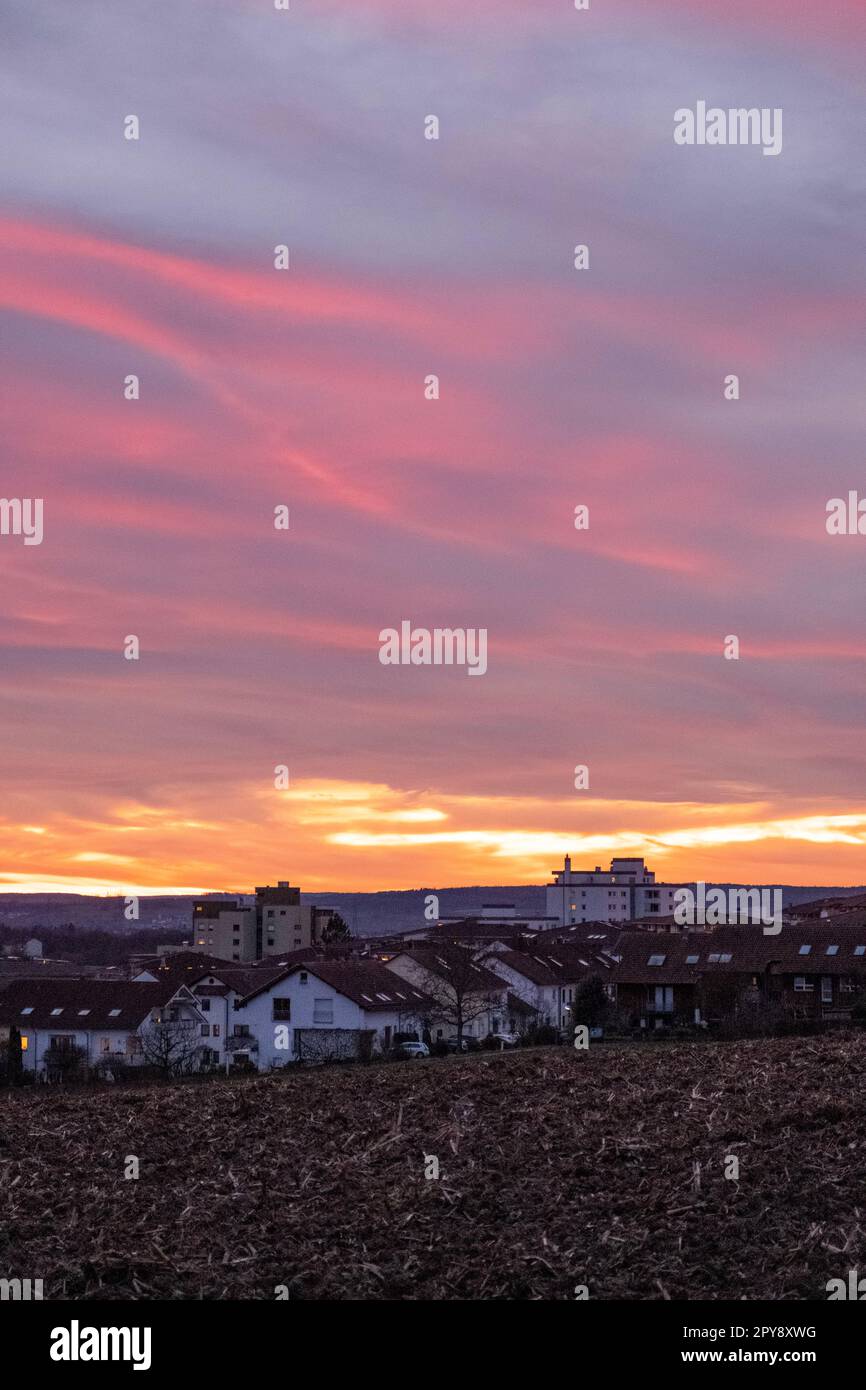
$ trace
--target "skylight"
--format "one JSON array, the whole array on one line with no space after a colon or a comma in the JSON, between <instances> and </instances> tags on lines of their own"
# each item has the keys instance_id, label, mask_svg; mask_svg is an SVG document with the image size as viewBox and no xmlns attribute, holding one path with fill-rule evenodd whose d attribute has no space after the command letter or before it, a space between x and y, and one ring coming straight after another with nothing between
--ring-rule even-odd
<instances>
[{"instance_id":1,"label":"skylight","mask_svg":"<svg viewBox=\"0 0 866 1390\"><path fill-rule=\"evenodd\" d=\"M799 955L806 955L810 954L812 948L810 944L805 945L801 945L799 949Z\"/></svg>"},{"instance_id":2,"label":"skylight","mask_svg":"<svg viewBox=\"0 0 866 1390\"><path fill-rule=\"evenodd\" d=\"M699 955L695 954L691 954L686 956L686 964L696 964L699 960Z\"/></svg>"},{"instance_id":3,"label":"skylight","mask_svg":"<svg viewBox=\"0 0 866 1390\"><path fill-rule=\"evenodd\" d=\"M31 1014L34 1010L34 1006L29 1006L22 1009L21 1012L22 1015L27 1015Z\"/></svg>"},{"instance_id":4,"label":"skylight","mask_svg":"<svg viewBox=\"0 0 866 1390\"><path fill-rule=\"evenodd\" d=\"M828 945L826 949L826 956L834 956L838 954L839 947L835 944L831 945Z\"/></svg>"},{"instance_id":5,"label":"skylight","mask_svg":"<svg viewBox=\"0 0 866 1390\"><path fill-rule=\"evenodd\" d=\"M660 966L664 965L667 956L663 954L654 954L649 956L648 960L648 964L652 966Z\"/></svg>"},{"instance_id":6,"label":"skylight","mask_svg":"<svg viewBox=\"0 0 866 1390\"><path fill-rule=\"evenodd\" d=\"M53 1008L50 1012L50 1016L59 1016L63 1011L63 1006Z\"/></svg>"},{"instance_id":7,"label":"skylight","mask_svg":"<svg viewBox=\"0 0 866 1390\"><path fill-rule=\"evenodd\" d=\"M90 1014L91 1010L89 1008L85 1008L78 1011L78 1016L82 1017Z\"/></svg>"},{"instance_id":8,"label":"skylight","mask_svg":"<svg viewBox=\"0 0 866 1390\"><path fill-rule=\"evenodd\" d=\"M122 1009L114 1008L109 1011L109 1017L116 1017L120 1015Z\"/></svg>"},{"instance_id":9,"label":"skylight","mask_svg":"<svg viewBox=\"0 0 866 1390\"><path fill-rule=\"evenodd\" d=\"M363 991L361 997L369 1002L373 1003L373 999Z\"/></svg>"}]
</instances>

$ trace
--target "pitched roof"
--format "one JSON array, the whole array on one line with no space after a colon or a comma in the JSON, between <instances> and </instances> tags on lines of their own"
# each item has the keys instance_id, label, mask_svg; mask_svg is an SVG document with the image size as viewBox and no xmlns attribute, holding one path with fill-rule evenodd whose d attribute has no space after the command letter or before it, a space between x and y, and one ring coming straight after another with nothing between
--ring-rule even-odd
<instances>
[{"instance_id":1,"label":"pitched roof","mask_svg":"<svg viewBox=\"0 0 866 1390\"><path fill-rule=\"evenodd\" d=\"M698 981L697 962L690 959L696 952L696 948L688 942L688 934L658 936L654 933L638 932L621 932L612 953L616 961L612 973L613 980L621 984L692 984Z\"/></svg>"},{"instance_id":2,"label":"pitched roof","mask_svg":"<svg viewBox=\"0 0 866 1390\"><path fill-rule=\"evenodd\" d=\"M564 948L557 954L555 949L545 952L539 951L507 951L488 957L494 967L497 960L539 986L572 984L594 971L601 973L610 969L611 963L596 959L591 952Z\"/></svg>"},{"instance_id":3,"label":"pitched roof","mask_svg":"<svg viewBox=\"0 0 866 1390\"><path fill-rule=\"evenodd\" d=\"M304 968L366 1010L397 1009L409 1011L431 1008L433 1001L426 994L375 960L338 961L322 960L307 963Z\"/></svg>"},{"instance_id":4,"label":"pitched roof","mask_svg":"<svg viewBox=\"0 0 866 1390\"><path fill-rule=\"evenodd\" d=\"M447 983L453 978L453 968L442 948L437 949L433 946L417 947L413 946L400 954L414 961L430 976ZM484 966L473 960L467 948L452 946L453 950L465 951L467 956L468 978L464 978L461 982L462 987L468 992L476 990L481 993L501 992L505 987L503 979Z\"/></svg>"},{"instance_id":5,"label":"pitched roof","mask_svg":"<svg viewBox=\"0 0 866 1390\"><path fill-rule=\"evenodd\" d=\"M176 981L155 983L86 979L58 980L18 981L0 994L0 1024L22 1028L55 1028L60 1032L71 1030L110 1029L126 1030L138 1028L153 1008L162 1007L175 995L180 987Z\"/></svg>"},{"instance_id":6,"label":"pitched roof","mask_svg":"<svg viewBox=\"0 0 866 1390\"><path fill-rule=\"evenodd\" d=\"M705 932L686 932L673 936L649 936L623 932L615 949L619 959L613 974L619 983L693 983L703 976L741 974L848 975L866 971L866 926L844 925L837 921L830 926L824 921L783 927L779 933L767 934L757 925L724 925Z\"/></svg>"}]
</instances>

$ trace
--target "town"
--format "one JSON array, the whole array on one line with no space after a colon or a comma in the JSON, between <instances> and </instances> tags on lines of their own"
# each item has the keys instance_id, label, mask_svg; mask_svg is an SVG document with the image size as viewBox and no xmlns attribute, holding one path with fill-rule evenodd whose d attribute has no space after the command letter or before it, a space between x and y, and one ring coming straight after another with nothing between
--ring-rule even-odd
<instances>
[{"instance_id":1,"label":"town","mask_svg":"<svg viewBox=\"0 0 866 1390\"><path fill-rule=\"evenodd\" d=\"M592 1043L775 1036L857 1025L866 1019L866 894L814 900L787 908L768 934L758 891L740 900L759 905L754 916L717 925L682 920L687 885L658 883L642 858L613 858L608 869L573 870L568 856L546 889L546 913L520 915L512 902L489 903L471 913L434 916L419 901L419 926L387 935L354 937L332 908L301 905L301 890L284 879L248 894L209 893L192 901L188 940L131 955L124 965L90 965L49 957L35 938L0 956L0 1075L10 1083L116 1082L129 1077L168 1079L203 1073L269 1072L289 1066L394 1060L407 1062L522 1046L573 1045L580 1030Z\"/></svg>"}]
</instances>

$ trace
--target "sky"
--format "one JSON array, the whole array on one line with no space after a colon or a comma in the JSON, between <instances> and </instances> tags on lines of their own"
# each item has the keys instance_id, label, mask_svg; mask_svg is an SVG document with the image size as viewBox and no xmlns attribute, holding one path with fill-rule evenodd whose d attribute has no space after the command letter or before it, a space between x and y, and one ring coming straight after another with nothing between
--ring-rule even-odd
<instances>
[{"instance_id":1,"label":"sky","mask_svg":"<svg viewBox=\"0 0 866 1390\"><path fill-rule=\"evenodd\" d=\"M617 854L644 854L659 878L850 885L866 882L864 536L827 534L827 500L865 491L864 70L866 11L859 0L592 0L588 12L558 0L293 0L287 13L265 0L4 0L0 13L0 324L2 497L44 499L43 543L0 534L0 887L91 892L236 890L286 877L309 892L546 881L565 853L590 869ZM674 111L697 105L782 109L783 151L674 144ZM487 668L382 665L379 633L401 625L487 630ZM275 246L289 247L289 270L274 269ZM589 268L574 269L575 245L589 246ZM140 399L124 399L127 375L139 376ZM139 140L123 138L128 115L139 117ZM739 376L739 400L724 399L728 375ZM575 506L589 508L589 528L575 530ZM439 376L439 399L424 398L428 375Z\"/></svg>"}]
</instances>

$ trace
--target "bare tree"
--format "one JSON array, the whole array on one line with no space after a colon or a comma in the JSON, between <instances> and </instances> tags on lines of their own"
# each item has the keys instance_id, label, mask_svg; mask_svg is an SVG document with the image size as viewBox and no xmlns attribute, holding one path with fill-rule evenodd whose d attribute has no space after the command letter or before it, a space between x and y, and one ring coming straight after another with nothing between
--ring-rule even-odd
<instances>
[{"instance_id":1,"label":"bare tree","mask_svg":"<svg viewBox=\"0 0 866 1390\"><path fill-rule=\"evenodd\" d=\"M196 1026L192 1021L176 1020L150 1024L140 1033L144 1063L162 1072L165 1078L189 1074L199 1069L202 1059L202 1048Z\"/></svg>"},{"instance_id":2,"label":"bare tree","mask_svg":"<svg viewBox=\"0 0 866 1390\"><path fill-rule=\"evenodd\" d=\"M462 1047L465 1026L501 1006L502 989L487 987L486 978L489 973L475 962L471 950L454 942L441 944L437 941L435 952L437 959L436 970L424 968L424 980L421 986L434 1002L430 1018L435 1022L441 1022L456 1032L458 1050Z\"/></svg>"},{"instance_id":3,"label":"bare tree","mask_svg":"<svg viewBox=\"0 0 866 1390\"><path fill-rule=\"evenodd\" d=\"M85 1049L72 1043L53 1042L43 1054L48 1080L62 1082L79 1076L84 1070L87 1055Z\"/></svg>"}]
</instances>

